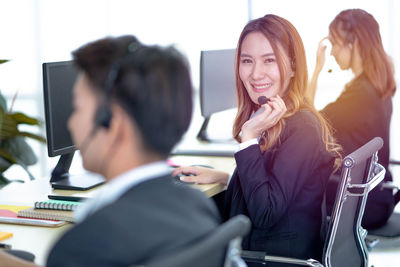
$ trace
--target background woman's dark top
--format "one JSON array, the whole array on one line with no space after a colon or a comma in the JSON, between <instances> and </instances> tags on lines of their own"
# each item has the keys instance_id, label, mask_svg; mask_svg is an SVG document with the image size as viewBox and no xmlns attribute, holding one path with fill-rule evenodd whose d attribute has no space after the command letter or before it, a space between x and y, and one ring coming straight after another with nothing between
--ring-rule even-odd
<instances>
[{"instance_id":1,"label":"background woman's dark top","mask_svg":"<svg viewBox=\"0 0 400 267\"><path fill-rule=\"evenodd\" d=\"M343 148L343 156L346 156L375 137L380 136L384 142L382 149L378 152L379 162L387 169L384 181L392 181L391 174L388 169L389 161L389 149L390 123L392 111L392 104L391 97L381 99L373 86L363 73L346 85L345 89L335 102L328 104L322 111L323 115L327 118L334 130L334 135L339 143ZM394 202L391 190L381 190L378 186L369 194L362 224L367 229L371 229L383 225L391 214L393 210ZM330 182L328 188L330 192L327 198L327 204L331 203L336 190L334 184Z\"/></svg>"},{"instance_id":2,"label":"background woman's dark top","mask_svg":"<svg viewBox=\"0 0 400 267\"><path fill-rule=\"evenodd\" d=\"M333 170L334 157L325 150L325 146L321 138L321 128L317 119L310 111L299 111L287 120L281 135L279 144L262 154L258 145L253 145L236 153L235 158L237 165L226 192L225 219L238 214L245 214L251 219L252 229L250 233L243 241L243 249L265 251L273 255L297 257L306 259L310 258L321 259L321 245L320 230L322 218L321 207L324 189L329 176Z\"/></svg>"}]
</instances>

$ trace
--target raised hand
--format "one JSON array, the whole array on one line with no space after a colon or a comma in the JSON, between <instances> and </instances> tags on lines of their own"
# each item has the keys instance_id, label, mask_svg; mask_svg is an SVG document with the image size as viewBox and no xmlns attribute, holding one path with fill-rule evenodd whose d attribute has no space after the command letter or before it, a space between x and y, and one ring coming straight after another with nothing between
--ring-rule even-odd
<instances>
[{"instance_id":1,"label":"raised hand","mask_svg":"<svg viewBox=\"0 0 400 267\"><path fill-rule=\"evenodd\" d=\"M242 137L241 135L242 142L252 139L257 138L265 131L274 126L282 117L286 112L287 109L285 104L281 97L278 94L277 96L271 97L268 102L261 106L264 110L256 116L253 117L243 124L242 129Z\"/></svg>"},{"instance_id":2,"label":"raised hand","mask_svg":"<svg viewBox=\"0 0 400 267\"><path fill-rule=\"evenodd\" d=\"M328 37L324 37L319 43L317 51L316 59L316 63L315 70L316 71L320 72L322 69L325 63L326 59L326 50L327 46L326 42L328 41Z\"/></svg>"}]
</instances>

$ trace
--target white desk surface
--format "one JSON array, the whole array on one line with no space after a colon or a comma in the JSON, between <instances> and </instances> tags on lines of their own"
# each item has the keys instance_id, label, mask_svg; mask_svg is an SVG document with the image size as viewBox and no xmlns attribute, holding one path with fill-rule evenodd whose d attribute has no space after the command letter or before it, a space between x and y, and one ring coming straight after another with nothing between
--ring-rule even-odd
<instances>
[{"instance_id":1,"label":"white desk surface","mask_svg":"<svg viewBox=\"0 0 400 267\"><path fill-rule=\"evenodd\" d=\"M43 266L46 261L47 255L53 245L62 234L64 232L74 225L68 224L61 227L55 228L6 224L0 224L0 230L13 233L13 237L0 242L12 245L12 249L21 249L31 252L36 255L35 263ZM99 187L86 191L55 190L51 188L48 178L44 178L22 184L20 183L12 183L0 189L0 204L28 205L32 205L35 201L47 199L47 194L53 194L91 196L95 194ZM180 156L175 156L170 159L176 164L181 165L190 165L199 164L212 166L222 171L232 172L235 166L233 158L219 157ZM224 186L216 184L212 185L193 185L197 188L204 192L210 197L224 190Z\"/></svg>"}]
</instances>

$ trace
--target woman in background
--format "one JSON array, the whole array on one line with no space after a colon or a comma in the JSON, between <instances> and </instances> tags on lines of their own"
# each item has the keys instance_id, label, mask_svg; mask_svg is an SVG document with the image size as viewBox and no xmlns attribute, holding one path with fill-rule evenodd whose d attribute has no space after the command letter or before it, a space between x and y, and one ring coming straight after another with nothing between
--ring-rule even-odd
<instances>
[{"instance_id":1,"label":"woman in background","mask_svg":"<svg viewBox=\"0 0 400 267\"><path fill-rule=\"evenodd\" d=\"M386 168L386 174L383 182L392 181L391 173L388 168L389 158L390 123L392 111L392 98L396 89L393 66L384 50L379 30L379 25L372 15L361 9L348 9L338 14L329 26L329 36L323 39L319 45L315 70L311 80L309 93L313 103L318 77L325 62L325 54L326 46L322 41L327 38L332 44L331 54L335 59L341 70L351 69L355 77L345 86L343 91L336 101L329 104L321 111L331 124L336 139L343 148L343 156L349 154L376 136L380 136L384 141L384 147L378 152L379 162ZM362 223L363 227L367 229L371 229L384 225L392 213L394 206L394 199L391 190L383 190L378 186L369 194ZM327 201L328 205L332 205L336 194L337 181L331 180L328 185L328 192Z\"/></svg>"},{"instance_id":2,"label":"woman in background","mask_svg":"<svg viewBox=\"0 0 400 267\"><path fill-rule=\"evenodd\" d=\"M308 77L304 47L298 32L290 22L275 15L267 15L261 18L250 21L244 28L240 36L237 48L235 69L236 75L236 88L238 99L238 110L233 129L233 135L239 143L239 151L235 153L236 169L230 179L228 174L210 169L198 167L181 167L174 170L174 175L183 174L191 174L195 176L185 176L183 180L191 182L228 184L223 215L225 219L240 214L248 215L252 223L252 231L243 241L243 249L265 251L272 255L320 259L322 250L320 232L322 221L321 205L326 184L329 176L334 170L335 159L339 156L338 147L333 141L327 124L317 111L306 100L305 95L307 88ZM260 95L270 100L261 105L262 111L255 116L250 116L261 107L258 101Z\"/></svg>"}]
</instances>

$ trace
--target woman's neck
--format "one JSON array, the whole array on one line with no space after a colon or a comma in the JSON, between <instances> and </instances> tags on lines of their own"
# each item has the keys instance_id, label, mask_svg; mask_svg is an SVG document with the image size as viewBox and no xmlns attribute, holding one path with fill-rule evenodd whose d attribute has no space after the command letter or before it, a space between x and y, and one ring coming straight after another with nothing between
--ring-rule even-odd
<instances>
[{"instance_id":1,"label":"woman's neck","mask_svg":"<svg viewBox=\"0 0 400 267\"><path fill-rule=\"evenodd\" d=\"M363 71L362 62L360 62L360 65L357 65L352 67L352 71L354 75L354 77L358 77Z\"/></svg>"},{"instance_id":2,"label":"woman's neck","mask_svg":"<svg viewBox=\"0 0 400 267\"><path fill-rule=\"evenodd\" d=\"M357 48L357 45L354 45L355 49L353 49L352 59L351 66L352 71L355 77L358 77L363 71L363 64L362 57L361 57L359 52Z\"/></svg>"}]
</instances>

